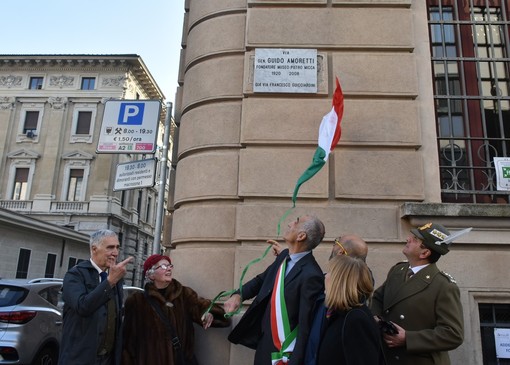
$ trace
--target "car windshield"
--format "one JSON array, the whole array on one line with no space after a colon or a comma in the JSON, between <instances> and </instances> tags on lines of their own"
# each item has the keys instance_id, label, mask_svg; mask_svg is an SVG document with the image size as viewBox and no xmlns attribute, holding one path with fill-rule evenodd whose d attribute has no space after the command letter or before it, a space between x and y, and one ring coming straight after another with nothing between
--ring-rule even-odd
<instances>
[{"instance_id":1,"label":"car windshield","mask_svg":"<svg viewBox=\"0 0 510 365\"><path fill-rule=\"evenodd\" d=\"M0 285L0 307L12 306L21 303L28 293L28 290L23 288L19 287L4 285Z\"/></svg>"}]
</instances>

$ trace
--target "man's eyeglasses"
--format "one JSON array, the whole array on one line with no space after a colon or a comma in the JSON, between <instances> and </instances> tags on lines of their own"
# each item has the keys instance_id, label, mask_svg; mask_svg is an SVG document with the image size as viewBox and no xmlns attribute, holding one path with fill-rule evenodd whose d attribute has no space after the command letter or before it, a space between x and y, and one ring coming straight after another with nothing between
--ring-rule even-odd
<instances>
[{"instance_id":1,"label":"man's eyeglasses","mask_svg":"<svg viewBox=\"0 0 510 365\"><path fill-rule=\"evenodd\" d=\"M164 270L173 269L174 265L170 264L166 265L168 264L163 264L161 265L160 265L154 268L154 270L159 270L157 269L162 268Z\"/></svg>"},{"instance_id":2,"label":"man's eyeglasses","mask_svg":"<svg viewBox=\"0 0 510 365\"><path fill-rule=\"evenodd\" d=\"M348 256L348 252L347 251L340 242L339 239L340 238L336 238L334 242L337 245L341 248L343 254L347 256Z\"/></svg>"}]
</instances>

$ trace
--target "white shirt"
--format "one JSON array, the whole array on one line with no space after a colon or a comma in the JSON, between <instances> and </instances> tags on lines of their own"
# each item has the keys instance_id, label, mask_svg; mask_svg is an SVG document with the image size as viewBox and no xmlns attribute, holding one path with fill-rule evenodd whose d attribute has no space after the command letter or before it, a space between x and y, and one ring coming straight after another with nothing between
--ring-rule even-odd
<instances>
[{"instance_id":1,"label":"white shirt","mask_svg":"<svg viewBox=\"0 0 510 365\"><path fill-rule=\"evenodd\" d=\"M90 258L90 261L92 265L98 272L100 274L104 271L100 269L98 265L94 262L92 258ZM101 278L99 275L99 282L101 282Z\"/></svg>"},{"instance_id":2,"label":"white shirt","mask_svg":"<svg viewBox=\"0 0 510 365\"><path fill-rule=\"evenodd\" d=\"M412 267L409 268L413 271L413 274L415 274L419 272L421 270L429 265L430 264L427 264L418 266Z\"/></svg>"}]
</instances>

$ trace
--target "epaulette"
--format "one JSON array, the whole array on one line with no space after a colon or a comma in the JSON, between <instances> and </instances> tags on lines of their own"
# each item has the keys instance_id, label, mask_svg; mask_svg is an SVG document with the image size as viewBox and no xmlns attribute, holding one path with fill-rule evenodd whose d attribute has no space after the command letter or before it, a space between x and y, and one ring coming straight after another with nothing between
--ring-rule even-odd
<instances>
[{"instance_id":1,"label":"epaulette","mask_svg":"<svg viewBox=\"0 0 510 365\"><path fill-rule=\"evenodd\" d=\"M456 284L457 282L453 276L448 273L444 272L445 271L440 271L440 273L448 279L451 283L455 283Z\"/></svg>"},{"instance_id":2,"label":"epaulette","mask_svg":"<svg viewBox=\"0 0 510 365\"><path fill-rule=\"evenodd\" d=\"M395 267L405 264L405 266L408 266L409 264L407 260L405 260L403 261L398 262L393 266Z\"/></svg>"},{"instance_id":3,"label":"epaulette","mask_svg":"<svg viewBox=\"0 0 510 365\"><path fill-rule=\"evenodd\" d=\"M397 270L397 272L400 268L400 271L407 269L408 265L409 265L407 260L399 262L398 262L389 270Z\"/></svg>"}]
</instances>

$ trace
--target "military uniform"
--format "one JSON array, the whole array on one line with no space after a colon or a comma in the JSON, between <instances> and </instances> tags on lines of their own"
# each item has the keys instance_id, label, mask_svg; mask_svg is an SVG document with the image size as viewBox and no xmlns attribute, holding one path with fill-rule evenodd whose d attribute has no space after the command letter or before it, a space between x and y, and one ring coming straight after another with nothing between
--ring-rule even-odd
<instances>
[{"instance_id":1,"label":"military uniform","mask_svg":"<svg viewBox=\"0 0 510 365\"><path fill-rule=\"evenodd\" d=\"M371 309L374 315L378 315L388 321L393 322L405 329L406 345L401 347L389 348L384 345L385 354L388 365L406 364L419 365L449 365L450 361L447 351L455 349L463 343L463 312L460 297L460 291L454 279L449 275L439 270L435 263L431 263L407 279L406 275L409 268L408 262L400 262L391 268L384 284L375 291L371 305Z\"/></svg>"}]
</instances>

